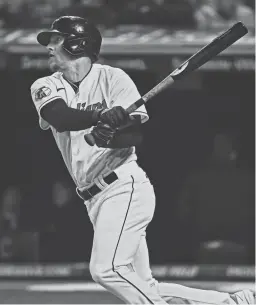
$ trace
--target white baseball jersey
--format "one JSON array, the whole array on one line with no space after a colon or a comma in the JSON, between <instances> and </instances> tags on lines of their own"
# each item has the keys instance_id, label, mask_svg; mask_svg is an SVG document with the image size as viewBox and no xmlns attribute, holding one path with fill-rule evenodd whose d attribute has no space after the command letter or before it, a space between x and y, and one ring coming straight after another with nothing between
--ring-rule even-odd
<instances>
[{"instance_id":1,"label":"white baseball jersey","mask_svg":"<svg viewBox=\"0 0 256 305\"><path fill-rule=\"evenodd\" d=\"M73 131L59 132L41 117L40 112L45 105L57 99L62 98L68 106L77 109L84 110L90 105L100 103L106 108L110 108L121 105L125 109L141 97L134 83L131 79L123 70L106 65L93 64L92 68L88 75L80 83L78 92L75 92L70 84L63 76L61 72L57 72L49 76L38 79L31 85L31 93L33 101L39 116L39 123L41 128L45 130L51 128L52 132L69 172L78 188L84 188L89 186L93 183L94 179L100 175L104 176L123 164L137 159L134 147L119 149L100 148L95 145L90 147L84 139L84 134L90 132L91 128L79 131ZM145 106L141 106L133 114L140 115L143 122L147 121L148 117Z\"/></svg>"}]
</instances>

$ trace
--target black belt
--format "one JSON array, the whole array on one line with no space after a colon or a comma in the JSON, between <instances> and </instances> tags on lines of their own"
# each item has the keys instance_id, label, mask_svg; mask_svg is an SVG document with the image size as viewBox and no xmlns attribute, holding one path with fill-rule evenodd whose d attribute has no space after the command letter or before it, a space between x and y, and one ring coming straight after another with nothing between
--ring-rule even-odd
<instances>
[{"instance_id":1,"label":"black belt","mask_svg":"<svg viewBox=\"0 0 256 305\"><path fill-rule=\"evenodd\" d=\"M89 188L90 189L82 190L84 191L77 190L79 195L86 201L92 198L96 195L102 191L95 183L94 185ZM102 178L105 183L109 185L118 179L118 177L115 172L113 172L106 176L107 177Z\"/></svg>"}]
</instances>

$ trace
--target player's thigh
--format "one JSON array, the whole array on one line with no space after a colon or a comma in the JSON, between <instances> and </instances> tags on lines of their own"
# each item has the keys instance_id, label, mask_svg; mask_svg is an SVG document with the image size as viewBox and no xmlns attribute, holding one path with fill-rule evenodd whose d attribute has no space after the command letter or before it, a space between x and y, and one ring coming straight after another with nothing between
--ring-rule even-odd
<instances>
[{"instance_id":1,"label":"player's thigh","mask_svg":"<svg viewBox=\"0 0 256 305\"><path fill-rule=\"evenodd\" d=\"M94 239L91 259L91 263L105 266L106 264L125 265L132 263L135 255L138 249L141 238L145 231L154 214L155 202L154 193L151 184L147 182L141 183L131 176L125 181L120 181L111 189L105 197L100 207L94 229Z\"/></svg>"},{"instance_id":2,"label":"player's thigh","mask_svg":"<svg viewBox=\"0 0 256 305\"><path fill-rule=\"evenodd\" d=\"M143 234L141 237L139 245L136 253L134 258L133 265L135 270L142 279L149 282L154 281L152 275L151 269L150 268L149 255L147 243L146 238L146 234Z\"/></svg>"}]
</instances>

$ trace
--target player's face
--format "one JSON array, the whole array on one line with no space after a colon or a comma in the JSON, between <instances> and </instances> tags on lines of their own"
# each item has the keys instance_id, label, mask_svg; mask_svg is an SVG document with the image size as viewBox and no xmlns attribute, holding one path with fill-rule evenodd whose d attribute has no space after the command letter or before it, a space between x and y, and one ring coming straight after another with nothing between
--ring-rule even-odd
<instances>
[{"instance_id":1,"label":"player's face","mask_svg":"<svg viewBox=\"0 0 256 305\"><path fill-rule=\"evenodd\" d=\"M67 65L68 60L69 62L69 58L65 51L64 49L63 51L62 45L64 41L64 37L58 34L53 34L51 37L49 44L48 43L47 48L49 52L49 66L50 70L54 72L64 70Z\"/></svg>"}]
</instances>

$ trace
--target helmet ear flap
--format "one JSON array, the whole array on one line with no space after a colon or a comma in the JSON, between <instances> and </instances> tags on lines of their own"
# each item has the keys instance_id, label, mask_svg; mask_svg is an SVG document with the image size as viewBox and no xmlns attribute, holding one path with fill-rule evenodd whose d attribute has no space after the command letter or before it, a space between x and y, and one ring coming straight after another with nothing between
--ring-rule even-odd
<instances>
[{"instance_id":1,"label":"helmet ear flap","mask_svg":"<svg viewBox=\"0 0 256 305\"><path fill-rule=\"evenodd\" d=\"M89 56L92 59L93 63L96 59L92 51L92 46L89 38L83 37L70 37L65 39L62 46L64 50L73 56L80 56L85 55Z\"/></svg>"},{"instance_id":2,"label":"helmet ear flap","mask_svg":"<svg viewBox=\"0 0 256 305\"><path fill-rule=\"evenodd\" d=\"M80 55L85 54L86 48L88 45L89 41L85 38L77 37L73 37L75 38L68 38L64 40L63 44L63 48L69 53L73 55Z\"/></svg>"}]
</instances>

